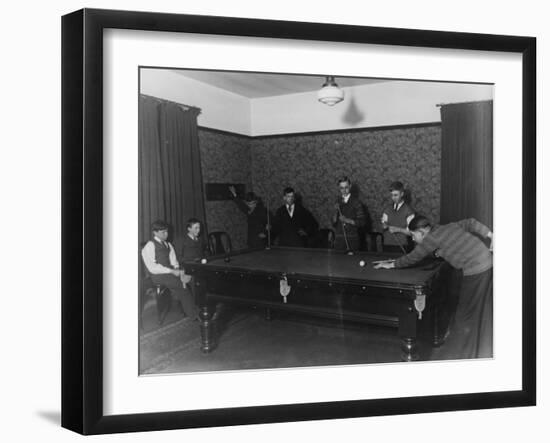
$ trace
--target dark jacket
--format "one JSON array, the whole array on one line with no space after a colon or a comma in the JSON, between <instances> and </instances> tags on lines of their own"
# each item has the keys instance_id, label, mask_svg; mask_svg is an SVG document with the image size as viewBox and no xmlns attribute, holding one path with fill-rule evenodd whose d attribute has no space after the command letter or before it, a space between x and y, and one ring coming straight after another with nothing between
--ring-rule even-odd
<instances>
[{"instance_id":1,"label":"dark jacket","mask_svg":"<svg viewBox=\"0 0 550 443\"><path fill-rule=\"evenodd\" d=\"M240 199L236 198L234 200L240 210L247 216L248 226L247 244L249 248L265 248L267 242L267 233L266 229L267 221L267 208L259 201L254 209L250 214L248 207L245 202ZM265 239L258 236L262 233L266 235Z\"/></svg>"},{"instance_id":2,"label":"dark jacket","mask_svg":"<svg viewBox=\"0 0 550 443\"><path fill-rule=\"evenodd\" d=\"M203 236L201 234L196 241L191 239L188 235L182 237L175 240L174 245L176 252L177 257L180 264L184 261L197 260L205 257L209 255L208 246Z\"/></svg>"},{"instance_id":3,"label":"dark jacket","mask_svg":"<svg viewBox=\"0 0 550 443\"><path fill-rule=\"evenodd\" d=\"M285 205L278 208L273 219L272 228L273 236L277 238L279 246L300 247L307 247L315 237L318 227L318 223L309 211L299 204L295 204L293 215L291 218ZM307 234L302 237L297 231L302 230Z\"/></svg>"}]
</instances>

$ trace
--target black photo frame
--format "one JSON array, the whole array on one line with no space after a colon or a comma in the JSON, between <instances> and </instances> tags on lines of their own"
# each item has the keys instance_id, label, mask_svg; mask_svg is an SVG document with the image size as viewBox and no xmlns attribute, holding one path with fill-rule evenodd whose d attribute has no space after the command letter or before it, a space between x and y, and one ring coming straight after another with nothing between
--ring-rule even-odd
<instances>
[{"instance_id":1,"label":"black photo frame","mask_svg":"<svg viewBox=\"0 0 550 443\"><path fill-rule=\"evenodd\" d=\"M477 34L249 19L237 18L83 9L64 16L62 20L62 295L62 426L83 434L96 434L295 421L526 406L536 405L536 74L536 38L528 37ZM522 55L522 157L523 161L522 254L522 388L514 391L465 393L461 394L296 404L280 404L251 407L173 411L124 415L105 415L103 409L103 214L103 32L107 29L119 29L269 38L433 48L447 48L516 53Z\"/></svg>"}]
</instances>

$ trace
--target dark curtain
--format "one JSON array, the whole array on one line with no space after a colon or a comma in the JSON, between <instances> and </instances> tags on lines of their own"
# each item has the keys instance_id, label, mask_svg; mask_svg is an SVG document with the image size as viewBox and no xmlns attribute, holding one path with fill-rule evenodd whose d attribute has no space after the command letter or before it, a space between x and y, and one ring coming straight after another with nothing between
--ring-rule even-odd
<instances>
[{"instance_id":1,"label":"dark curtain","mask_svg":"<svg viewBox=\"0 0 550 443\"><path fill-rule=\"evenodd\" d=\"M139 177L139 206L138 210L139 224L139 243L146 241L150 238L150 227L153 220L164 219L166 213L164 202L160 156L159 117L160 101L147 97L141 96L139 102L139 135L138 139L139 153L138 169Z\"/></svg>"},{"instance_id":2,"label":"dark curtain","mask_svg":"<svg viewBox=\"0 0 550 443\"><path fill-rule=\"evenodd\" d=\"M493 219L493 101L482 101L478 102L441 105L442 133L441 178L441 223L447 223L470 217L475 218L492 229Z\"/></svg>"},{"instance_id":3,"label":"dark curtain","mask_svg":"<svg viewBox=\"0 0 550 443\"><path fill-rule=\"evenodd\" d=\"M139 191L140 243L150 238L150 225L153 220L162 219L172 226L172 239L183 236L186 232L185 223L190 217L195 217L204 222L205 214L197 124L198 109L192 108L186 109L177 104L142 95L140 96L139 121Z\"/></svg>"}]
</instances>

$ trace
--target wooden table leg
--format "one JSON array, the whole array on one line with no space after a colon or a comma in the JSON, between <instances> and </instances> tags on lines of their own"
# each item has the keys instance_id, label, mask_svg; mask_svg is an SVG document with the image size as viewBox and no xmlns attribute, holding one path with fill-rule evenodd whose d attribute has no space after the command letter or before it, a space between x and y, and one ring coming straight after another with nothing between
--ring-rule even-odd
<instances>
[{"instance_id":1,"label":"wooden table leg","mask_svg":"<svg viewBox=\"0 0 550 443\"><path fill-rule=\"evenodd\" d=\"M205 305L200 307L199 316L200 321L201 339L201 351L204 353L208 353L212 351L214 347L214 330L212 318L213 314L213 310L207 305Z\"/></svg>"},{"instance_id":2,"label":"wooden table leg","mask_svg":"<svg viewBox=\"0 0 550 443\"><path fill-rule=\"evenodd\" d=\"M210 353L214 348L215 344L214 323L212 319L216 308L209 303L206 291L206 282L198 276L194 280L194 286L195 300L199 308L198 316L200 321L201 343L201 351L204 353Z\"/></svg>"},{"instance_id":3,"label":"wooden table leg","mask_svg":"<svg viewBox=\"0 0 550 443\"><path fill-rule=\"evenodd\" d=\"M415 361L419 360L418 348L417 343L417 339L413 337L402 337L401 350L401 355L402 361Z\"/></svg>"},{"instance_id":4,"label":"wooden table leg","mask_svg":"<svg viewBox=\"0 0 550 443\"><path fill-rule=\"evenodd\" d=\"M401 338L401 355L402 361L415 361L419 359L417 340L417 316L416 312L412 306L410 306L400 313L399 320L399 335Z\"/></svg>"}]
</instances>

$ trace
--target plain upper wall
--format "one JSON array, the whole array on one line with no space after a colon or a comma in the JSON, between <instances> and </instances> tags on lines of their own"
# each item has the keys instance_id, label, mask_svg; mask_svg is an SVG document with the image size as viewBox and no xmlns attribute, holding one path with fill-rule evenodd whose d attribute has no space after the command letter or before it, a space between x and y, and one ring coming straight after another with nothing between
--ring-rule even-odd
<instances>
[{"instance_id":1,"label":"plain upper wall","mask_svg":"<svg viewBox=\"0 0 550 443\"><path fill-rule=\"evenodd\" d=\"M355 87L343 88L345 93L344 101L331 107L317 101L317 91L254 99L251 104L252 128L253 136L346 129L363 128L437 122L441 120L438 104L445 103L487 100L493 99L493 85L397 81L390 81Z\"/></svg>"},{"instance_id":2,"label":"plain upper wall","mask_svg":"<svg viewBox=\"0 0 550 443\"><path fill-rule=\"evenodd\" d=\"M436 104L493 99L494 85L398 81L390 81L346 88L344 101L331 107L317 101L317 91L251 99L184 76L168 69L141 68L141 93L199 108L201 112L198 118L199 126L250 136L272 135L401 125L440 122L440 111Z\"/></svg>"},{"instance_id":3,"label":"plain upper wall","mask_svg":"<svg viewBox=\"0 0 550 443\"><path fill-rule=\"evenodd\" d=\"M243 135L251 135L250 99L239 95L189 78L167 69L141 68L140 73L140 93L200 108L201 112L197 120L199 126L228 131Z\"/></svg>"}]
</instances>

